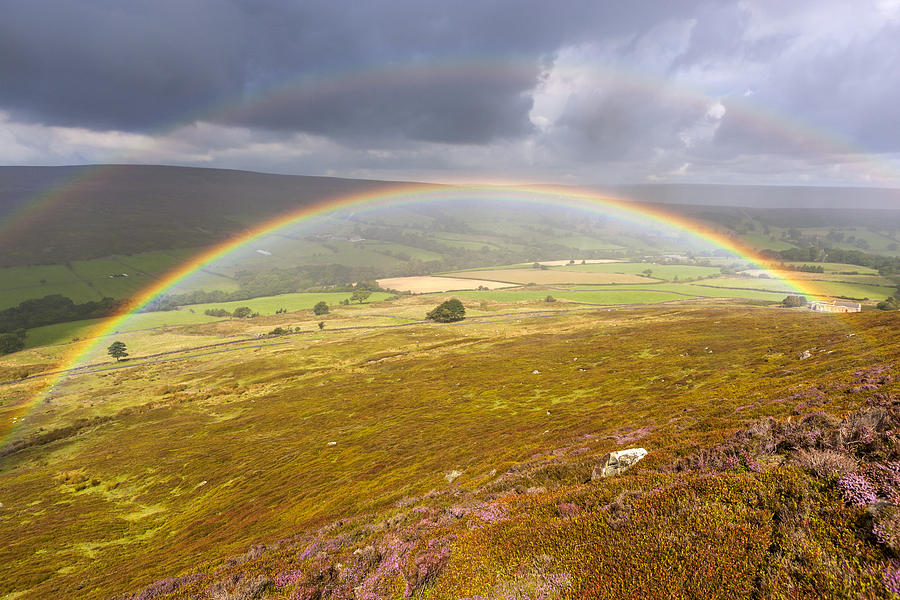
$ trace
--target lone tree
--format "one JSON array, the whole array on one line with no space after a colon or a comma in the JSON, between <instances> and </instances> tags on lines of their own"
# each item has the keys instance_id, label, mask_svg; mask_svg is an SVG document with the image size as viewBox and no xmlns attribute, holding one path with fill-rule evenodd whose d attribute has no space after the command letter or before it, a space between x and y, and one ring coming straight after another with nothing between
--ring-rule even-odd
<instances>
[{"instance_id":1,"label":"lone tree","mask_svg":"<svg viewBox=\"0 0 900 600\"><path fill-rule=\"evenodd\" d=\"M322 330L325 328L325 322L320 322L318 323L318 327L321 331Z\"/></svg>"},{"instance_id":2,"label":"lone tree","mask_svg":"<svg viewBox=\"0 0 900 600\"><path fill-rule=\"evenodd\" d=\"M0 355L16 352L23 349L25 345L24 341L25 337L24 334L14 333L2 333L0 336Z\"/></svg>"},{"instance_id":3,"label":"lone tree","mask_svg":"<svg viewBox=\"0 0 900 600\"><path fill-rule=\"evenodd\" d=\"M453 322L465 319L465 309L460 300L454 298L444 302L436 307L431 311L427 313L426 318L439 322Z\"/></svg>"},{"instance_id":4,"label":"lone tree","mask_svg":"<svg viewBox=\"0 0 900 600\"><path fill-rule=\"evenodd\" d=\"M320 301L314 306L313 310L315 315L328 314L329 310L327 303L324 301Z\"/></svg>"},{"instance_id":5,"label":"lone tree","mask_svg":"<svg viewBox=\"0 0 900 600\"><path fill-rule=\"evenodd\" d=\"M233 318L248 318L252 316L252 309L246 306L242 306L235 309L232 314Z\"/></svg>"},{"instance_id":6,"label":"lone tree","mask_svg":"<svg viewBox=\"0 0 900 600\"><path fill-rule=\"evenodd\" d=\"M108 348L108 354L116 359L116 362L118 362L123 358L128 356L125 343L121 341L114 341Z\"/></svg>"},{"instance_id":7,"label":"lone tree","mask_svg":"<svg viewBox=\"0 0 900 600\"><path fill-rule=\"evenodd\" d=\"M367 299L371 295L371 291L362 289L357 289L353 291L353 292L350 298L351 301L357 301L361 303Z\"/></svg>"}]
</instances>

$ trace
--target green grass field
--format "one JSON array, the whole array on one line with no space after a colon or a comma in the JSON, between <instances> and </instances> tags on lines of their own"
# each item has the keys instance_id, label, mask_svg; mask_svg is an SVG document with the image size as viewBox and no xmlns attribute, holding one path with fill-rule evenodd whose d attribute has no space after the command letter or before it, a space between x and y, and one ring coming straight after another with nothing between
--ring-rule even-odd
<instances>
[{"instance_id":1,"label":"green grass field","mask_svg":"<svg viewBox=\"0 0 900 600\"><path fill-rule=\"evenodd\" d=\"M866 298L873 300L883 299L895 291L895 287L878 286L828 281L809 281L809 287L822 295L838 296L861 299ZM790 294L790 285L778 280L755 278L718 278L704 281L702 285L720 288L746 288L760 290L785 291Z\"/></svg>"},{"instance_id":2,"label":"green grass field","mask_svg":"<svg viewBox=\"0 0 900 600\"><path fill-rule=\"evenodd\" d=\"M461 297L507 302L534 301L545 299L548 294L555 298L588 303L608 305L621 304L639 304L663 302L693 297L708 297L739 298L777 302L782 300L785 294L777 292L706 287L699 285L674 283L655 283L651 281L646 285L620 285L553 287L538 290L526 289L518 290L462 291L452 293Z\"/></svg>"},{"instance_id":3,"label":"green grass field","mask_svg":"<svg viewBox=\"0 0 900 600\"><path fill-rule=\"evenodd\" d=\"M135 271L152 274L162 274L176 267L196 252L188 250L186 251L163 251L151 252L127 256L116 257L117 259ZM195 251L199 253L203 249L198 249Z\"/></svg>"},{"instance_id":4,"label":"green grass field","mask_svg":"<svg viewBox=\"0 0 900 600\"><path fill-rule=\"evenodd\" d=\"M786 264L799 267L805 264L812 264L815 266L821 266L825 272L825 274L844 272L854 272L866 275L877 275L878 271L868 267L839 263L815 262L817 263L792 262L788 261Z\"/></svg>"},{"instance_id":5,"label":"green grass field","mask_svg":"<svg viewBox=\"0 0 900 600\"><path fill-rule=\"evenodd\" d=\"M231 312L237 307L248 306L255 312L262 314L274 314L276 310L284 308L290 311L309 309L313 308L318 302L323 301L332 306L337 305L340 301L350 298L352 292L328 292L324 293L296 293L257 298L247 300L217 303L199 304L182 307L181 311L189 309L201 314L207 309L222 308ZM376 302L391 297L391 294L383 292L373 292L366 301L367 303Z\"/></svg>"},{"instance_id":6,"label":"green grass field","mask_svg":"<svg viewBox=\"0 0 900 600\"><path fill-rule=\"evenodd\" d=\"M41 298L48 295L59 294L66 296L78 303L101 299L101 295L83 282L71 282L49 285L12 289L0 290L0 310L16 306L23 301L35 298Z\"/></svg>"},{"instance_id":7,"label":"green grass field","mask_svg":"<svg viewBox=\"0 0 900 600\"><path fill-rule=\"evenodd\" d=\"M624 263L587 264L583 265L577 264L557 267L564 270L588 272L611 273L642 274L648 269L652 271L652 278L671 280L677 276L680 279L692 279L716 276L722 272L716 267L711 267L688 265L676 265L649 263Z\"/></svg>"},{"instance_id":8,"label":"green grass field","mask_svg":"<svg viewBox=\"0 0 900 600\"><path fill-rule=\"evenodd\" d=\"M1 291L18 288L70 283L77 280L75 274L63 265L41 265L26 267L14 267L0 269L0 281L2 285Z\"/></svg>"}]
</instances>

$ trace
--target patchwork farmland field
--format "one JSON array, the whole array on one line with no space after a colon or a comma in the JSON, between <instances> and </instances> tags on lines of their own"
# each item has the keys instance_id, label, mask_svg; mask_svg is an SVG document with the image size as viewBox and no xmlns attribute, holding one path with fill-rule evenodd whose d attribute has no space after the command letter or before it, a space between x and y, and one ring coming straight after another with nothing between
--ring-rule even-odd
<instances>
[{"instance_id":1,"label":"patchwork farmland field","mask_svg":"<svg viewBox=\"0 0 900 600\"><path fill-rule=\"evenodd\" d=\"M510 283L495 281L437 276L414 276L410 277L386 278L376 280L382 288L415 293L424 293L443 292L457 290L472 290L481 286L493 289L508 287L515 285Z\"/></svg>"},{"instance_id":2,"label":"patchwork farmland field","mask_svg":"<svg viewBox=\"0 0 900 600\"><path fill-rule=\"evenodd\" d=\"M631 274L580 272L576 272L554 268L542 269L516 269L472 271L464 271L465 276L472 279L480 279L521 284L527 284L531 283L539 285L558 284L614 284L643 283L655 281L649 278Z\"/></svg>"}]
</instances>

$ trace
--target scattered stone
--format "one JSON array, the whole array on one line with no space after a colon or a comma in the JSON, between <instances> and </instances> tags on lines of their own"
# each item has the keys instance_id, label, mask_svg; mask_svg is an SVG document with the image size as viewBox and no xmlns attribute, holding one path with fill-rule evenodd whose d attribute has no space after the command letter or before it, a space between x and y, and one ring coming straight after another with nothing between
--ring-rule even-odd
<instances>
[{"instance_id":1,"label":"scattered stone","mask_svg":"<svg viewBox=\"0 0 900 600\"><path fill-rule=\"evenodd\" d=\"M594 468L591 478L592 481L620 474L624 472L641 460L647 455L647 450L643 448L634 448L624 450L611 452L604 456Z\"/></svg>"},{"instance_id":2,"label":"scattered stone","mask_svg":"<svg viewBox=\"0 0 900 600\"><path fill-rule=\"evenodd\" d=\"M451 483L461 475L463 474L457 470L453 470L446 475L445 474L445 478L449 484L450 483Z\"/></svg>"},{"instance_id":3,"label":"scattered stone","mask_svg":"<svg viewBox=\"0 0 900 600\"><path fill-rule=\"evenodd\" d=\"M799 355L799 360L804 360L810 358L812 355L810 351L809 350L805 350Z\"/></svg>"}]
</instances>

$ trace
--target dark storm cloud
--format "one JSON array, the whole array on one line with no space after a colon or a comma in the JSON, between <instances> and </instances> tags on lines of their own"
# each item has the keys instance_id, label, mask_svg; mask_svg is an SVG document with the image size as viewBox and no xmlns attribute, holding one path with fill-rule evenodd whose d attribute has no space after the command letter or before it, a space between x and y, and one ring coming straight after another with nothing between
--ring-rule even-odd
<instances>
[{"instance_id":1,"label":"dark storm cloud","mask_svg":"<svg viewBox=\"0 0 900 600\"><path fill-rule=\"evenodd\" d=\"M550 59L560 46L623 32L640 32L673 12L689 12L688 3L649 2L621 3L517 1L432 3L419 1L290 3L252 0L225 2L185 0L151 2L38 0L4 2L0 31L0 106L18 119L47 124L143 132L175 122L189 122L224 104L232 108L211 113L222 123L355 137L391 135L416 140L481 143L496 138L520 136L530 131L528 93L537 83L541 62ZM441 65L480 62L517 65L508 75L495 77L445 77ZM385 83L308 90L296 82L315 87L332 76L369 72L382 75ZM417 78L392 79L391 69L407 70L409 63L423 65ZM287 85L297 94L273 95L269 92Z\"/></svg>"}]
</instances>

